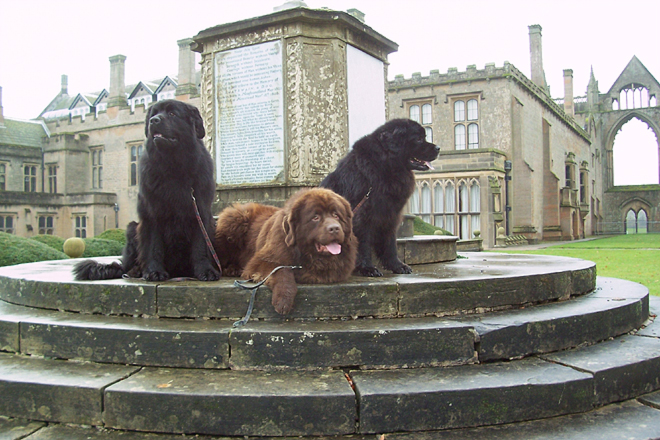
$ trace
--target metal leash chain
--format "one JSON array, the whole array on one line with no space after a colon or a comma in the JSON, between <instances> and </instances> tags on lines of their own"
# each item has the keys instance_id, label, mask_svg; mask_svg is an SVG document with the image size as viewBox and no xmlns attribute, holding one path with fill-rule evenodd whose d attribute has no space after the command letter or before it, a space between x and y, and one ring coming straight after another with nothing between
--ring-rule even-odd
<instances>
[{"instance_id":1,"label":"metal leash chain","mask_svg":"<svg viewBox=\"0 0 660 440\"><path fill-rule=\"evenodd\" d=\"M252 286L245 285L250 281L243 281L235 280L234 285L241 288L245 290L251 290L251 295L247 311L245 316L240 320L235 322L232 327L236 328L241 327L247 323L251 315L253 308L257 290L261 286L276 272L281 269L285 268L294 269L301 269L303 266L278 266L271 271L264 279Z\"/></svg>"}]
</instances>

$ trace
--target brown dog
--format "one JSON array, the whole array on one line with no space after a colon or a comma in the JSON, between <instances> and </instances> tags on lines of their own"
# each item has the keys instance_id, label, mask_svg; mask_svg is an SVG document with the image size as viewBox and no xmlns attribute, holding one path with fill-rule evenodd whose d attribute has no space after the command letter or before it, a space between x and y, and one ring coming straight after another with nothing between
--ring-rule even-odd
<instances>
[{"instance_id":1,"label":"brown dog","mask_svg":"<svg viewBox=\"0 0 660 440\"><path fill-rule=\"evenodd\" d=\"M297 283L326 284L344 281L349 277L354 269L357 249L357 240L352 231L352 212L349 204L344 198L327 189L316 188L300 191L290 198L283 208L256 204L234 205L222 211L217 222L215 246L226 276L237 276L254 281L260 281L269 275L273 269L279 266L301 266L300 269L282 269L274 273L265 283L272 291L272 304L278 313L285 314L291 311L297 291Z\"/></svg>"}]
</instances>

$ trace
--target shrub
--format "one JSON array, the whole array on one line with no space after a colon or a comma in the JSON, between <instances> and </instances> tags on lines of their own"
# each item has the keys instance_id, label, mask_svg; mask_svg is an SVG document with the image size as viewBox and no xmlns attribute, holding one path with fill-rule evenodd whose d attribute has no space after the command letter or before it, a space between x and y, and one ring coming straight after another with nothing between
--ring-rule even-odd
<instances>
[{"instance_id":1,"label":"shrub","mask_svg":"<svg viewBox=\"0 0 660 440\"><path fill-rule=\"evenodd\" d=\"M29 239L34 240L44 244L58 251L63 252L63 244L65 240L60 237L52 235L37 235Z\"/></svg>"},{"instance_id":2,"label":"shrub","mask_svg":"<svg viewBox=\"0 0 660 440\"><path fill-rule=\"evenodd\" d=\"M0 261L0 266L4 266L48 260L69 259L62 251L58 251L47 245L36 240L16 236L12 234L8 234L4 232L0 232Z\"/></svg>"},{"instance_id":3,"label":"shrub","mask_svg":"<svg viewBox=\"0 0 660 440\"><path fill-rule=\"evenodd\" d=\"M96 236L95 238L100 239L113 240L119 242L124 246L126 242L125 229L109 229Z\"/></svg>"},{"instance_id":4,"label":"shrub","mask_svg":"<svg viewBox=\"0 0 660 440\"><path fill-rule=\"evenodd\" d=\"M434 235L438 231L443 232L439 235L454 235L449 232L441 228L437 227L425 222L419 217L415 217L414 222L414 235Z\"/></svg>"},{"instance_id":5,"label":"shrub","mask_svg":"<svg viewBox=\"0 0 660 440\"><path fill-rule=\"evenodd\" d=\"M115 240L111 240L98 238L85 238L85 252L83 253L82 258L86 258L106 256L117 256L122 254L123 244Z\"/></svg>"}]
</instances>

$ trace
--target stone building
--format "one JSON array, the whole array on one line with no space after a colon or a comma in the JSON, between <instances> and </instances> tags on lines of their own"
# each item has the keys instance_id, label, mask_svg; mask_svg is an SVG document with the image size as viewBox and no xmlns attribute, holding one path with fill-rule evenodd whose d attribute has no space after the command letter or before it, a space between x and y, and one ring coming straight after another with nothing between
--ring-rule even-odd
<instances>
[{"instance_id":1,"label":"stone building","mask_svg":"<svg viewBox=\"0 0 660 440\"><path fill-rule=\"evenodd\" d=\"M573 71L564 69L564 98L553 100L546 84L542 55L541 26L529 26L531 69L531 80L509 62L500 67L488 63L483 70L471 64L463 73L451 67L445 75L433 70L426 78L417 73L407 79L398 74L389 84L389 118L406 117L417 120L427 128L427 136L442 148L433 170L417 174L417 190L409 204L410 212L465 239L471 239L477 230L487 247L495 246L499 227L508 235L522 235L530 242L545 240L570 240L601 233L625 233L624 223L629 211L658 221L658 192L651 188L637 195L635 187L623 192L612 184L612 152L614 137L621 126L633 117L643 119L658 134L657 82L635 57L606 95L599 95L593 74L586 97L573 97ZM617 104L620 92L638 88L646 86L646 108L622 111Z\"/></svg>"},{"instance_id":2,"label":"stone building","mask_svg":"<svg viewBox=\"0 0 660 440\"><path fill-rule=\"evenodd\" d=\"M660 132L659 84L635 56L608 92L601 94L593 74L585 97L574 97L572 70L564 70L564 98L552 99L546 84L542 56L541 26L530 26L531 79L510 63L456 69L387 81L387 55L398 46L365 25L363 13L308 9L303 6L247 21L223 25L200 32L197 37L179 41L179 74L127 86L124 82L126 56L111 56L109 88L91 94L69 94L66 76L62 77L62 89L35 121L17 121L2 116L0 93L0 229L24 236L48 232L64 237L97 235L108 228L123 227L137 216L137 163L143 147L145 110L151 102L172 97L199 106L207 126L207 146L216 156L223 153L222 118L214 114L214 89L222 90L222 81L212 76L214 62L222 65L225 53L238 55L243 48L261 49L260 58L282 53L281 75L266 71L286 100L276 102L280 111L270 126L287 145L272 150L282 156L265 181L254 183L226 181L219 175L216 211L233 202L250 200L278 204L299 187L316 185L355 140L388 118L414 118L427 128L428 137L442 148L434 170L418 173L417 189L409 204L409 211L467 240L479 232L485 247L494 247L499 230L508 235L522 235L529 240L570 240L594 234L660 230L660 185L617 187L613 185L612 151L617 130L633 117L646 122L656 134ZM202 72L196 70L193 48L202 54ZM368 121L358 119L365 115L374 116Z\"/></svg>"},{"instance_id":3,"label":"stone building","mask_svg":"<svg viewBox=\"0 0 660 440\"><path fill-rule=\"evenodd\" d=\"M0 189L0 215L3 225L9 224L16 235L29 236L41 233L52 234L67 238L72 236L91 237L111 228L124 228L128 222L137 218L136 210L138 181L137 164L143 147L146 110L151 102L171 98L183 100L199 107L199 74L195 70L195 57L190 48L193 39L179 40L179 71L177 77L167 77L127 86L124 82L126 56L120 55L110 57L110 76L109 89L87 94L69 94L67 76L63 74L61 90L35 121L15 121L8 118L0 126L0 180L4 180L4 187Z\"/></svg>"}]
</instances>

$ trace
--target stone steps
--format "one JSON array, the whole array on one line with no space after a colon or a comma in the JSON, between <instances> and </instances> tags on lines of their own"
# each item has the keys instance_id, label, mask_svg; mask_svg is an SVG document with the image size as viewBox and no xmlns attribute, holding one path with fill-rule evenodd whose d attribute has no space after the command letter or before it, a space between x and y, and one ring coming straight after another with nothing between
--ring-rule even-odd
<instances>
[{"instance_id":1,"label":"stone steps","mask_svg":"<svg viewBox=\"0 0 660 440\"><path fill-rule=\"evenodd\" d=\"M643 440L660 438L660 391L637 399L609 405L584 413L525 422L476 428L408 433L397 433L382 435L321 436L313 438L317 440L466 440L480 439L517 440L524 439L547 440L582 440L592 438L602 440ZM132 432L96 427L59 424L51 424L20 419L4 418L0 416L0 438L11 440L177 440L184 438L194 438L198 440L228 439L224 436L188 436ZM243 439L263 439L263 437L239 437Z\"/></svg>"},{"instance_id":2,"label":"stone steps","mask_svg":"<svg viewBox=\"0 0 660 440\"><path fill-rule=\"evenodd\" d=\"M40 421L94 425L121 430L235 436L277 436L371 434L409 431L416 432L498 425L586 412L600 406L632 398L660 388L660 340L649 336L628 335L603 343L545 356L513 361L451 367L389 370L305 371L252 371L146 368L45 359L0 353L0 414Z\"/></svg>"},{"instance_id":3,"label":"stone steps","mask_svg":"<svg viewBox=\"0 0 660 440\"><path fill-rule=\"evenodd\" d=\"M363 435L410 431L416 433L443 430L432 435L447 435L463 431L443 431L505 424L582 413L607 404L633 398L660 388L660 341L657 337L659 323L653 323L638 333L619 337L600 343L516 360L457 366L378 370L346 368L342 369L267 371L145 367L60 360L16 354L0 354L0 415L37 421L94 425L119 430L233 436L274 436ZM638 284L605 279L603 284L611 283L612 292L602 287L593 295L602 297L612 304L626 304ZM534 328L525 319L531 311L525 310L507 312L521 329ZM588 300L590 296L548 306L570 305L583 299ZM613 290L621 285L631 287L625 291ZM636 304L639 309L644 309L643 299ZM561 313L549 313L561 320Z\"/></svg>"},{"instance_id":4,"label":"stone steps","mask_svg":"<svg viewBox=\"0 0 660 440\"><path fill-rule=\"evenodd\" d=\"M376 281L355 279L336 286L301 286L298 317L284 320L270 311L268 290L260 292L256 315L245 327L233 328L232 308L243 309L246 297L225 280L217 283L149 283L121 280L79 284L70 278L70 261L0 269L0 352L0 409L0 439L7 432L22 432L16 439L172 439L187 435L215 436L347 438L365 440L466 438L481 433L514 437L519 433L538 432L540 437L558 420L567 420L558 430L573 435L610 424L607 418L656 421L660 396L645 394L660 389L660 325L648 320L651 302L655 314L660 308L658 298L649 299L647 288L631 282L595 276L594 263L562 258L479 254L447 264L415 266L415 276L388 276Z\"/></svg>"},{"instance_id":5,"label":"stone steps","mask_svg":"<svg viewBox=\"0 0 660 440\"><path fill-rule=\"evenodd\" d=\"M610 278L599 278L596 291L567 301L555 302L528 308L456 317L440 317L311 321L252 321L243 327L234 329L230 320L153 319L79 314L42 310L0 302L0 349L18 353L62 359L161 367L225 369L304 369L349 368L380 369L457 365L516 358L574 347L581 344L598 342L628 332L641 326L648 316L648 291L642 285Z\"/></svg>"}]
</instances>

